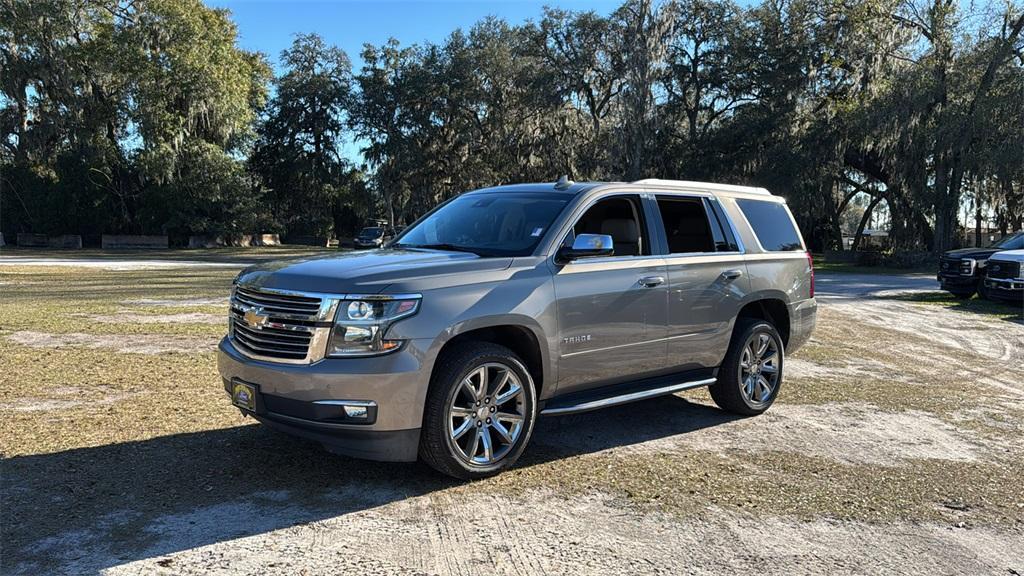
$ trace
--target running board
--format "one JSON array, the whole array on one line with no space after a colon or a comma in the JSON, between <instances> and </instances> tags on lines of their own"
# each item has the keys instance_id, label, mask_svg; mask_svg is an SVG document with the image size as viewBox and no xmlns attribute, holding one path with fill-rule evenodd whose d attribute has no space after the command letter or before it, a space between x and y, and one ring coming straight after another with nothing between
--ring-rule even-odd
<instances>
[{"instance_id":1,"label":"running board","mask_svg":"<svg viewBox=\"0 0 1024 576\"><path fill-rule=\"evenodd\" d=\"M715 382L717 378L705 378L697 380L689 380L651 388L638 390L634 387L634 391L613 396L586 400L565 405L556 404L541 411L541 415L560 415L576 413L594 410L660 396L672 394L677 392L710 385Z\"/></svg>"}]
</instances>

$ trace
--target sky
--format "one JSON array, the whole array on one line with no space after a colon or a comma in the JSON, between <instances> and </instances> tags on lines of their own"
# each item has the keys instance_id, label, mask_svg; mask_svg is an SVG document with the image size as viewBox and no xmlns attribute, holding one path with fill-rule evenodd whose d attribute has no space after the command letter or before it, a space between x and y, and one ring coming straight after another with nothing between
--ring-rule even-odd
<instances>
[{"instance_id":1,"label":"sky","mask_svg":"<svg viewBox=\"0 0 1024 576\"><path fill-rule=\"evenodd\" d=\"M571 10L593 10L602 14L609 14L621 5L622 0L491 0L370 1L342 0L204 0L208 6L229 9L238 28L240 46L245 49L265 53L277 69L280 52L291 45L296 33L318 33L327 42L343 49L351 60L355 72L362 66L360 54L365 43L381 45L391 37L397 38L403 46L426 41L441 43L457 28L467 29L483 18L494 15L514 24L540 18L545 5ZM366 142L346 140L342 146L341 154L358 165L362 160L361 149Z\"/></svg>"},{"instance_id":2,"label":"sky","mask_svg":"<svg viewBox=\"0 0 1024 576\"><path fill-rule=\"evenodd\" d=\"M514 24L541 17L543 6L547 5L574 10L592 10L608 15L621 4L621 0L539 0L502 0L492 1L470 0L395 1L389 0L368 1L338 0L330 1L206 0L207 5L229 9L238 27L241 48L266 53L276 66L281 51L290 45L296 33L318 33L328 42L345 50L356 69L361 65L359 55L365 42L380 46L393 36L405 45L426 41L440 43L456 28L466 28L491 14Z\"/></svg>"}]
</instances>

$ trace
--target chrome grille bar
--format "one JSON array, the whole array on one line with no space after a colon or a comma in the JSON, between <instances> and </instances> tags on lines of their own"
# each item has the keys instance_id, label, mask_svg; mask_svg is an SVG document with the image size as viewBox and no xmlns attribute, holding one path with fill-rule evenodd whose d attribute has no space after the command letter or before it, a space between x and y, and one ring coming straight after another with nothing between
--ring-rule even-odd
<instances>
[{"instance_id":1,"label":"chrome grille bar","mask_svg":"<svg viewBox=\"0 0 1024 576\"><path fill-rule=\"evenodd\" d=\"M270 312L314 316L320 311L322 302L320 298L289 295L257 291L236 286L235 295L235 300L242 304L261 307Z\"/></svg>"}]
</instances>

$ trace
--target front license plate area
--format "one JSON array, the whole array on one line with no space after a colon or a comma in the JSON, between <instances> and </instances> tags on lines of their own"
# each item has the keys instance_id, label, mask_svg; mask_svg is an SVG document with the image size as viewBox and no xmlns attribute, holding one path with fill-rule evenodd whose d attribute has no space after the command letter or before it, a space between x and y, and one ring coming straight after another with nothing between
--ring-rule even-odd
<instances>
[{"instance_id":1,"label":"front license plate area","mask_svg":"<svg viewBox=\"0 0 1024 576\"><path fill-rule=\"evenodd\" d=\"M244 410L251 412L256 412L256 399L257 391L254 385L236 381L232 383L232 401L234 405Z\"/></svg>"}]
</instances>

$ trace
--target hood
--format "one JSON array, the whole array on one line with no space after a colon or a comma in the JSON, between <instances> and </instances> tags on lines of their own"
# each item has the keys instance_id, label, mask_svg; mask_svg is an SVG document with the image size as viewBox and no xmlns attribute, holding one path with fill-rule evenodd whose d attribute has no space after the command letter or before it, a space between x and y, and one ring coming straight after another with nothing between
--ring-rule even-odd
<instances>
[{"instance_id":1,"label":"hood","mask_svg":"<svg viewBox=\"0 0 1024 576\"><path fill-rule=\"evenodd\" d=\"M976 248L966 248L948 251L943 254L943 258L956 259L971 258L977 260L984 260L1000 250L996 248Z\"/></svg>"},{"instance_id":2,"label":"hood","mask_svg":"<svg viewBox=\"0 0 1024 576\"><path fill-rule=\"evenodd\" d=\"M506 270L511 264L512 258L483 258L470 253L429 250L384 249L280 261L258 265L245 269L239 276L239 283L255 287L330 293L379 293L394 282L415 288L417 279L443 277L450 278L453 283L467 283L478 274Z\"/></svg>"},{"instance_id":3,"label":"hood","mask_svg":"<svg viewBox=\"0 0 1024 576\"><path fill-rule=\"evenodd\" d=\"M990 260L994 260L1024 263L1024 250L1009 250L995 253L990 258Z\"/></svg>"}]
</instances>

